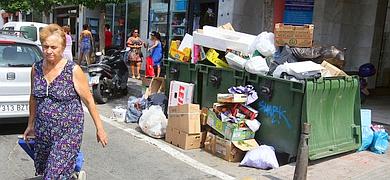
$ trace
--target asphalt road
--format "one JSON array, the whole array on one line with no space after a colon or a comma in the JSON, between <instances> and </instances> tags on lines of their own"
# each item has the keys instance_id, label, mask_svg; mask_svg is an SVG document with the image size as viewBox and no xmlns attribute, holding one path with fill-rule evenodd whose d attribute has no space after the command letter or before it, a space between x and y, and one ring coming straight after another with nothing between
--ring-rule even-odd
<instances>
[{"instance_id":1,"label":"asphalt road","mask_svg":"<svg viewBox=\"0 0 390 180\"><path fill-rule=\"evenodd\" d=\"M83 136L82 151L85 155L85 163L83 168L87 173L88 179L100 179L104 180L109 179L216 179L216 177L195 169L187 164L176 159L152 145L139 140L135 137L115 127L105 123L105 127L109 137L109 144L106 148L102 148L96 141L95 130L91 118L86 113L85 126L85 132ZM0 128L0 167L1 179L13 180L28 179L39 179L34 176L33 162L17 143L17 136L23 132L26 124L20 124L16 125L2 125Z\"/></svg>"}]
</instances>

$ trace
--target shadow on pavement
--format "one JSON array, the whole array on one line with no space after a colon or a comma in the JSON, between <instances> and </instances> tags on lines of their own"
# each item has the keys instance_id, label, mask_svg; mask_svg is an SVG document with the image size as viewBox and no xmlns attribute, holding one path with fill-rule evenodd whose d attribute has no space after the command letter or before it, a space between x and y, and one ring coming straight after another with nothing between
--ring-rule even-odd
<instances>
[{"instance_id":1,"label":"shadow on pavement","mask_svg":"<svg viewBox=\"0 0 390 180\"><path fill-rule=\"evenodd\" d=\"M7 122L12 122L12 124L1 124L0 127L0 135L11 135L16 134L20 135L23 134L27 126L27 119L23 118L17 118L13 119L7 119L6 118ZM0 120L1 121L3 121L3 119Z\"/></svg>"}]
</instances>

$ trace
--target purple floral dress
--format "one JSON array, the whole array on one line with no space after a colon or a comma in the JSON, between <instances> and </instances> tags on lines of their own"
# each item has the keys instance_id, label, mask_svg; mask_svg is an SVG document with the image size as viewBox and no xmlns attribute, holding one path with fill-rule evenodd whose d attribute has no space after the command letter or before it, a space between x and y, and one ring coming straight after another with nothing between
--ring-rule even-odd
<instances>
[{"instance_id":1,"label":"purple floral dress","mask_svg":"<svg viewBox=\"0 0 390 180\"><path fill-rule=\"evenodd\" d=\"M36 100L35 135L36 136L35 153L35 166L37 175L43 174L45 179L69 179L74 171L77 154L79 152L82 139L84 116L83 110L79 96L74 88L73 79L73 72L74 62L68 60L63 70L49 85L45 79L42 66L43 60L34 64L35 74L33 78L33 95Z\"/></svg>"}]
</instances>

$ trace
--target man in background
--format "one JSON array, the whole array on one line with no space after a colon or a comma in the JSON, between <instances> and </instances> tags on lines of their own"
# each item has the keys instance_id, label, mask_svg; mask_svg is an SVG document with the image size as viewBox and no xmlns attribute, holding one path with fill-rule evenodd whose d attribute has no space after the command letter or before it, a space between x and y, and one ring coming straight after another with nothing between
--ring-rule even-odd
<instances>
[{"instance_id":1,"label":"man in background","mask_svg":"<svg viewBox=\"0 0 390 180\"><path fill-rule=\"evenodd\" d=\"M106 51L110 49L112 45L112 32L110 30L110 26L109 24L105 24L105 49Z\"/></svg>"}]
</instances>

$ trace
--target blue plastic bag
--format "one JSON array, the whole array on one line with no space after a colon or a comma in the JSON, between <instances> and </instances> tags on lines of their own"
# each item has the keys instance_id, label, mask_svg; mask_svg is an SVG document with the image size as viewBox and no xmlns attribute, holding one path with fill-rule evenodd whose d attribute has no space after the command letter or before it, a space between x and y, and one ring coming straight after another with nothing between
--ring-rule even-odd
<instances>
[{"instance_id":1,"label":"blue plastic bag","mask_svg":"<svg viewBox=\"0 0 390 180\"><path fill-rule=\"evenodd\" d=\"M362 144L360 148L359 147L358 151L363 151L369 149L373 141L374 135L374 134L373 130L369 127L362 127Z\"/></svg>"},{"instance_id":2,"label":"blue plastic bag","mask_svg":"<svg viewBox=\"0 0 390 180\"><path fill-rule=\"evenodd\" d=\"M388 147L388 134L385 130L382 130L374 132L373 142L370 148L371 151L378 154L384 154L386 151Z\"/></svg>"}]
</instances>

